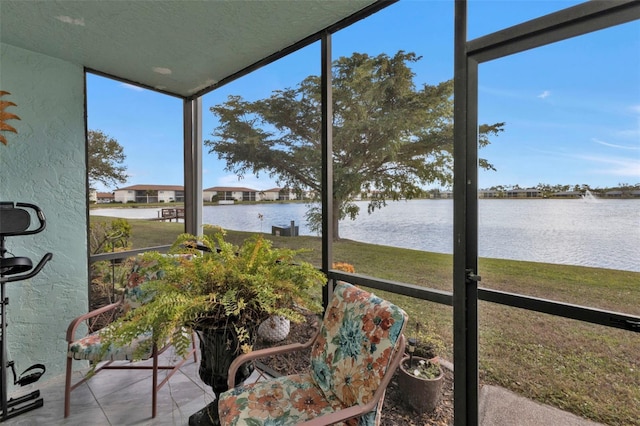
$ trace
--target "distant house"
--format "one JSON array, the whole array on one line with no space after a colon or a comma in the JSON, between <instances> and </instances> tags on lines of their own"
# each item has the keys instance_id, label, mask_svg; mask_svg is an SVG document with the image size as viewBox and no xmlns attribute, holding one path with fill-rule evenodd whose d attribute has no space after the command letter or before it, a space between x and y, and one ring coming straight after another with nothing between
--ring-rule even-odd
<instances>
[{"instance_id":1,"label":"distant house","mask_svg":"<svg viewBox=\"0 0 640 426\"><path fill-rule=\"evenodd\" d=\"M479 193L479 198L500 198L503 196L503 192L498 190L480 190Z\"/></svg>"},{"instance_id":2,"label":"distant house","mask_svg":"<svg viewBox=\"0 0 640 426\"><path fill-rule=\"evenodd\" d=\"M506 198L537 198L542 197L542 192L537 189L532 188L530 189L514 189L506 191Z\"/></svg>"},{"instance_id":3,"label":"distant house","mask_svg":"<svg viewBox=\"0 0 640 426\"><path fill-rule=\"evenodd\" d=\"M259 191L250 188L240 187L225 187L218 186L209 188L203 190L203 197L204 201L212 201L213 196L217 196L218 202L249 201L258 201L259 199L258 195Z\"/></svg>"},{"instance_id":4,"label":"distant house","mask_svg":"<svg viewBox=\"0 0 640 426\"><path fill-rule=\"evenodd\" d=\"M179 202L184 202L184 187L175 185L135 185L127 187L121 188L114 190L114 197L116 202L127 203L133 202L138 203Z\"/></svg>"},{"instance_id":5,"label":"distant house","mask_svg":"<svg viewBox=\"0 0 640 426\"><path fill-rule=\"evenodd\" d=\"M281 188L273 188L271 189L265 190L260 192L260 199L264 201L276 201L280 199L280 194Z\"/></svg>"},{"instance_id":6,"label":"distant house","mask_svg":"<svg viewBox=\"0 0 640 426\"><path fill-rule=\"evenodd\" d=\"M605 192L605 196L608 198L622 198L623 194L623 191L619 190L613 190Z\"/></svg>"},{"instance_id":7,"label":"distant house","mask_svg":"<svg viewBox=\"0 0 640 426\"><path fill-rule=\"evenodd\" d=\"M266 201L272 201L293 200L297 199L296 193L287 188L276 188L278 187L265 190L260 192L260 199Z\"/></svg>"},{"instance_id":8,"label":"distant house","mask_svg":"<svg viewBox=\"0 0 640 426\"><path fill-rule=\"evenodd\" d=\"M101 203L111 203L115 201L115 197L114 193L104 192L97 192L96 195L96 202L100 204Z\"/></svg>"}]
</instances>

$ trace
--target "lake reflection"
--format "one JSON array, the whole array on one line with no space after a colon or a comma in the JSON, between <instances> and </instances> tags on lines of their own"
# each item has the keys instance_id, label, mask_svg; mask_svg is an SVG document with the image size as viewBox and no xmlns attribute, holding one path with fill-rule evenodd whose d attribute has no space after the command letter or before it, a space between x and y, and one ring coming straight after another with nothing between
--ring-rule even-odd
<instances>
[{"instance_id":1,"label":"lake reflection","mask_svg":"<svg viewBox=\"0 0 640 426\"><path fill-rule=\"evenodd\" d=\"M600 267L640 272L640 200L601 200L591 203L580 200L533 200L479 200L479 253L483 257ZM444 253L453 253L453 200L413 200L393 202L371 214L367 214L366 202L357 202L362 212L355 221L346 220L340 222L340 236L344 238L370 243ZM264 204L224 206L206 206L203 210L203 222L237 230L271 233L271 226L288 225L294 220L302 235L313 235L305 222L306 205L293 203L279 204ZM154 209L94 209L90 214L131 218L158 218L160 208Z\"/></svg>"}]
</instances>

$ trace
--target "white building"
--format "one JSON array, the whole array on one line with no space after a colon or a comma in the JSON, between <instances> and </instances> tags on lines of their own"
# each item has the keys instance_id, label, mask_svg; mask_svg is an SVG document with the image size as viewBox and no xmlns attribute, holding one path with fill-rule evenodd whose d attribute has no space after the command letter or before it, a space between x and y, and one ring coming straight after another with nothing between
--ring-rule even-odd
<instances>
[{"instance_id":1,"label":"white building","mask_svg":"<svg viewBox=\"0 0 640 426\"><path fill-rule=\"evenodd\" d=\"M297 199L296 193L288 188L279 188L277 187L266 190L260 192L260 199L264 201L270 201L293 200Z\"/></svg>"},{"instance_id":2,"label":"white building","mask_svg":"<svg viewBox=\"0 0 640 426\"><path fill-rule=\"evenodd\" d=\"M184 187L176 185L135 185L127 187L121 188L114 190L114 198L116 202L127 203L133 203L184 202Z\"/></svg>"},{"instance_id":3,"label":"white building","mask_svg":"<svg viewBox=\"0 0 640 426\"><path fill-rule=\"evenodd\" d=\"M239 201L259 201L259 191L250 188L240 187L225 187L217 186L209 188L203 190L203 200L208 202L213 200L211 199L216 196L218 201L224 203Z\"/></svg>"}]
</instances>

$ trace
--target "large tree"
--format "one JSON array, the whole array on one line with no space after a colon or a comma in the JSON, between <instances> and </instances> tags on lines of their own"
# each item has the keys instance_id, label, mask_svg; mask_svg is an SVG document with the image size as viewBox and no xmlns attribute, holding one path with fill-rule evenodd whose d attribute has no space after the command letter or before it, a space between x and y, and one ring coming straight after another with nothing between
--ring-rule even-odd
<instances>
[{"instance_id":1,"label":"large tree","mask_svg":"<svg viewBox=\"0 0 640 426\"><path fill-rule=\"evenodd\" d=\"M333 211L334 239L339 239L338 220L348 218L355 219L360 210L352 200L364 193L371 195L368 211L384 206L386 201L420 196L429 184L450 185L452 181L453 121L453 81L448 81L435 85L416 86L410 64L421 60L416 54L400 51L391 57L383 53L375 57L358 53L334 60L332 73L333 101L333 135L334 207ZM263 172L278 179L279 183L292 188L307 189L318 195L321 189L321 104L320 77L310 75L296 87L275 91L269 98L250 102L238 96L230 96L227 101L210 109L219 118L219 125L213 132L214 139L205 141L211 152L226 160L226 168L240 176L249 172L258 175ZM480 126L479 146L490 144L488 137L502 131L503 123ZM307 216L318 230L318 206L311 208ZM484 168L494 169L484 158L479 165Z\"/></svg>"},{"instance_id":2,"label":"large tree","mask_svg":"<svg viewBox=\"0 0 640 426\"><path fill-rule=\"evenodd\" d=\"M99 130L90 130L88 133L88 174L90 187L94 188L98 182L103 184L108 187L119 183L123 183L127 181L126 167L122 165L126 157L122 146L114 139L105 134Z\"/></svg>"}]
</instances>

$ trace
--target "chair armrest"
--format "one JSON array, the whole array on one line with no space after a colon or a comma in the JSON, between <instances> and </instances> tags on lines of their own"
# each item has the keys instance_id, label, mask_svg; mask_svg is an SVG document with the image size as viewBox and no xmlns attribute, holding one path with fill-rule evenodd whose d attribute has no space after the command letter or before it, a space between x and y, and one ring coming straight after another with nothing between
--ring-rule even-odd
<instances>
[{"instance_id":1,"label":"chair armrest","mask_svg":"<svg viewBox=\"0 0 640 426\"><path fill-rule=\"evenodd\" d=\"M251 352L246 354L239 355L230 365L228 375L228 389L235 387L235 378L238 368L246 362L269 356L282 354L295 351L307 349L312 346L319 332L319 329L306 343L296 343L257 350Z\"/></svg>"},{"instance_id":2,"label":"chair armrest","mask_svg":"<svg viewBox=\"0 0 640 426\"><path fill-rule=\"evenodd\" d=\"M374 409L375 403L373 404L357 405L346 408L323 416L317 417L311 420L300 423L296 426L322 426L331 425L346 420L364 415Z\"/></svg>"},{"instance_id":3,"label":"chair armrest","mask_svg":"<svg viewBox=\"0 0 640 426\"><path fill-rule=\"evenodd\" d=\"M373 410L379 402L381 402L387 387L400 363L403 357L405 346L405 340L404 335L400 334L400 341L385 375L382 379L380 385L376 390L371 400L367 404L353 406L327 414L299 424L298 426L322 426L329 425L363 415Z\"/></svg>"},{"instance_id":4,"label":"chair armrest","mask_svg":"<svg viewBox=\"0 0 640 426\"><path fill-rule=\"evenodd\" d=\"M69 344L75 340L75 335L76 331L80 324L86 320L97 316L118 308L123 302L116 302L99 308L77 317L69 324L66 335L66 340Z\"/></svg>"}]
</instances>

